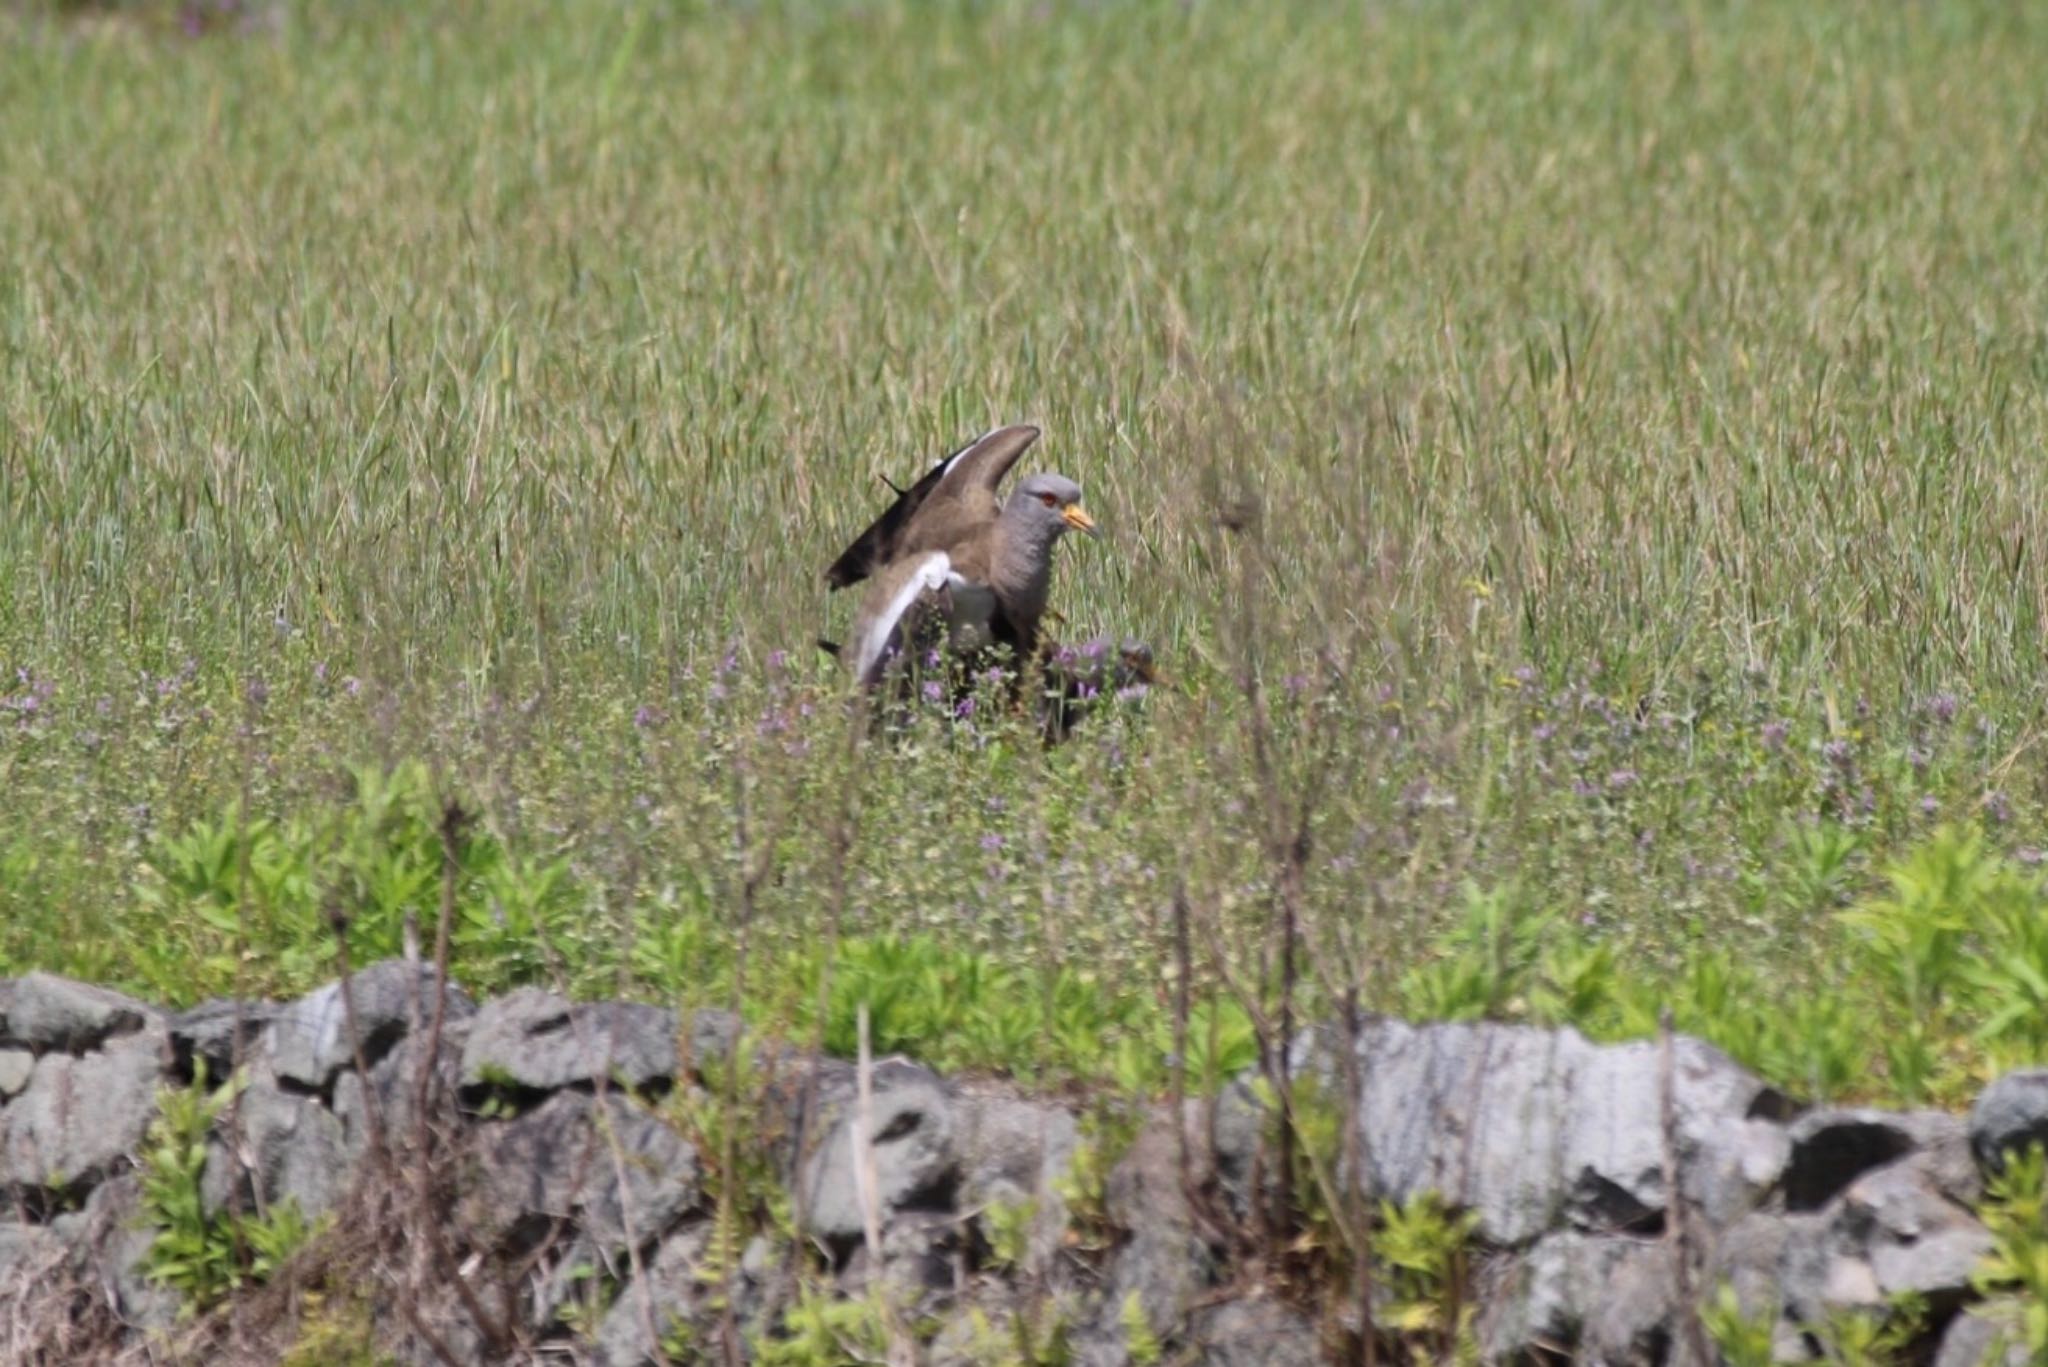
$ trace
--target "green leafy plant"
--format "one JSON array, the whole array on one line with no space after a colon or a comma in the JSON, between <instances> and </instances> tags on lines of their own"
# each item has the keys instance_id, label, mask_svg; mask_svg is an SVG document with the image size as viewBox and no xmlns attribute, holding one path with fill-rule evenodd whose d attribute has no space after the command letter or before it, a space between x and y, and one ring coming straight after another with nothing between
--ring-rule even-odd
<instances>
[{"instance_id":1,"label":"green leafy plant","mask_svg":"<svg viewBox=\"0 0 2048 1367\"><path fill-rule=\"evenodd\" d=\"M1526 911L1511 884L1488 889L1466 884L1460 920L1447 937L1443 956L1408 971L1401 981L1400 996L1405 1012L1421 1020L1499 1019L1519 1008L1542 952L1543 943L1551 925L1550 918Z\"/></svg>"},{"instance_id":2,"label":"green leafy plant","mask_svg":"<svg viewBox=\"0 0 2048 1367\"><path fill-rule=\"evenodd\" d=\"M1752 1313L1745 1311L1734 1285L1724 1282L1716 1288L1714 1294L1702 1307L1700 1313L1701 1324L1728 1367L1772 1367L1777 1361L1775 1332L1779 1312L1775 1306Z\"/></svg>"},{"instance_id":3,"label":"green leafy plant","mask_svg":"<svg viewBox=\"0 0 2048 1367\"><path fill-rule=\"evenodd\" d=\"M1123 1333L1124 1347L1132 1362L1149 1367L1162 1361L1166 1349L1152 1327L1138 1291L1134 1289L1124 1297L1119 1309L1118 1321Z\"/></svg>"},{"instance_id":4,"label":"green leafy plant","mask_svg":"<svg viewBox=\"0 0 2048 1367\"><path fill-rule=\"evenodd\" d=\"M850 1367L854 1364L885 1361L890 1345L888 1312L876 1295L841 1297L821 1289L806 1287L784 1311L778 1332L757 1334L751 1341L755 1361L766 1367Z\"/></svg>"},{"instance_id":5,"label":"green leafy plant","mask_svg":"<svg viewBox=\"0 0 2048 1367\"><path fill-rule=\"evenodd\" d=\"M238 1288L267 1281L302 1247L326 1229L326 1220L308 1221L293 1201L276 1202L263 1214L234 1216L225 1209L209 1213L203 1196L203 1180L214 1122L242 1084L233 1081L209 1092L201 1060L193 1087L161 1089L157 1115L148 1129L140 1165L142 1207L155 1232L144 1263L145 1275L178 1291L187 1312L204 1311Z\"/></svg>"},{"instance_id":6,"label":"green leafy plant","mask_svg":"<svg viewBox=\"0 0 2048 1367\"><path fill-rule=\"evenodd\" d=\"M1028 1249L1030 1233L1038 1212L1037 1201L1024 1199L1013 1201L994 1200L982 1210L979 1217L980 1228L988 1247L987 1260L990 1266L999 1270L1015 1269L1023 1264Z\"/></svg>"},{"instance_id":7,"label":"green leafy plant","mask_svg":"<svg viewBox=\"0 0 2048 1367\"><path fill-rule=\"evenodd\" d=\"M1873 1311L1837 1309L1813 1330L1824 1360L1839 1367L1900 1367L1911 1360L1908 1355L1914 1343L1925 1335L1926 1309L1923 1299L1909 1294L1894 1297L1883 1309Z\"/></svg>"},{"instance_id":8,"label":"green leafy plant","mask_svg":"<svg viewBox=\"0 0 2048 1367\"><path fill-rule=\"evenodd\" d=\"M1442 1363L1477 1362L1478 1350L1474 1333L1475 1309L1465 1287L1467 1250L1478 1219L1475 1213L1450 1211L1436 1192L1423 1192L1405 1202L1381 1201L1379 1225L1372 1251L1385 1270L1390 1307L1382 1322L1412 1340L1416 1359Z\"/></svg>"},{"instance_id":9,"label":"green leafy plant","mask_svg":"<svg viewBox=\"0 0 2048 1367\"><path fill-rule=\"evenodd\" d=\"M2034 1361L2048 1355L2048 1154L2038 1142L2017 1153L2006 1153L2000 1170L1991 1175L1977 1213L1992 1237L1992 1247L1972 1275L1972 1285L1981 1295L2015 1297L2015 1321L2009 1333Z\"/></svg>"}]
</instances>

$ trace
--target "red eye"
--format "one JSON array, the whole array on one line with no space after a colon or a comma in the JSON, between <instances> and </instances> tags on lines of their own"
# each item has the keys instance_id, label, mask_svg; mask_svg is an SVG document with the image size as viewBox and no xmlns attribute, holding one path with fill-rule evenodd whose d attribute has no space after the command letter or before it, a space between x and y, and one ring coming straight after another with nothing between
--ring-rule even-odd
<instances>
[{"instance_id":1,"label":"red eye","mask_svg":"<svg viewBox=\"0 0 2048 1367\"><path fill-rule=\"evenodd\" d=\"M1058 500L1056 496L1050 493L1041 493L1038 497L1042 504L1049 509L1054 508L1058 506Z\"/></svg>"}]
</instances>

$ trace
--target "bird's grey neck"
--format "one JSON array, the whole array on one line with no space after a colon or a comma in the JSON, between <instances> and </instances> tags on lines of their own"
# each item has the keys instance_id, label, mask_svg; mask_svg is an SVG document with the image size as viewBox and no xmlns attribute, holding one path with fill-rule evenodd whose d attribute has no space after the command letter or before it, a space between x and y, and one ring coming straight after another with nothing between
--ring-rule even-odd
<instances>
[{"instance_id":1,"label":"bird's grey neck","mask_svg":"<svg viewBox=\"0 0 2048 1367\"><path fill-rule=\"evenodd\" d=\"M1059 523L1036 515L1036 507L1024 507L1014 500L1006 505L1000 523L999 557L1001 562L998 573L1013 604L1034 616L1044 608L1049 588L1051 554L1064 527Z\"/></svg>"}]
</instances>

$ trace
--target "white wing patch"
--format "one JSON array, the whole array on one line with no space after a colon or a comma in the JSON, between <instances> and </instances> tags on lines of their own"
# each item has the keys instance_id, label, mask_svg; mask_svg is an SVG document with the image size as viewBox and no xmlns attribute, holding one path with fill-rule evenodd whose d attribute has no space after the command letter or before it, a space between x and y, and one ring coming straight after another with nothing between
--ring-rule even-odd
<instances>
[{"instance_id":1,"label":"white wing patch","mask_svg":"<svg viewBox=\"0 0 2048 1367\"><path fill-rule=\"evenodd\" d=\"M950 558L943 552L931 552L917 565L886 606L868 626L867 632L855 645L855 678L871 683L893 648L900 646L898 628L905 614L925 594L945 587L959 576L952 574Z\"/></svg>"},{"instance_id":2,"label":"white wing patch","mask_svg":"<svg viewBox=\"0 0 2048 1367\"><path fill-rule=\"evenodd\" d=\"M1000 429L992 427L940 461L938 467L942 472L950 470L964 455L978 446Z\"/></svg>"}]
</instances>

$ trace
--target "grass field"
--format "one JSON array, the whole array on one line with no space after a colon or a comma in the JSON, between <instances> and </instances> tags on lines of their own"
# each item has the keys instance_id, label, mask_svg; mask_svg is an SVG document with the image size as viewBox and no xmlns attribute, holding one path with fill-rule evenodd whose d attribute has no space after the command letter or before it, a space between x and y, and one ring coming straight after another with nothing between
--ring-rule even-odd
<instances>
[{"instance_id":1,"label":"grass field","mask_svg":"<svg viewBox=\"0 0 2048 1367\"><path fill-rule=\"evenodd\" d=\"M844 1040L854 1000L873 1000L885 1041L958 1064L1158 1086L1184 924L1211 1079L1278 1010L1282 928L1298 927L1297 1019L1344 995L1411 1012L1572 1020L1603 1036L1650 1030L1661 1007L1804 1093L1957 1099L1992 1068L2048 1052L2042 624L2048 605L2048 11L2004 4L570 4L9 11L0 32L0 973L43 966L171 998L297 990L333 974L338 923L359 963L437 912L442 802L476 813L458 852L455 943L461 977L740 1003L764 1023ZM984 426L1017 419L1047 429L1033 460L1079 479L1108 539L1062 548L1055 595L1068 639L1144 637L1170 680L1049 755L1002 718L926 719L899 745L855 746L815 636L844 630L819 572L898 480Z\"/></svg>"}]
</instances>

